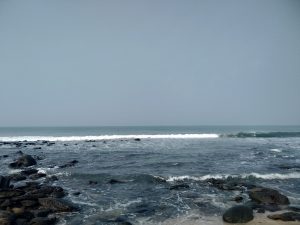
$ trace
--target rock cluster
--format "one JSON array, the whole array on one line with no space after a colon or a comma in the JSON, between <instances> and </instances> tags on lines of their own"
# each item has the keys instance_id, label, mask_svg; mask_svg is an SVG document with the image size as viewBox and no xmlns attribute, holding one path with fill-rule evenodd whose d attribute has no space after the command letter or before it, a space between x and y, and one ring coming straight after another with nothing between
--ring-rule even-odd
<instances>
[{"instance_id":1,"label":"rock cluster","mask_svg":"<svg viewBox=\"0 0 300 225\"><path fill-rule=\"evenodd\" d=\"M237 178L217 179L212 178L207 180L212 186L221 190L230 191L239 191L248 193L250 201L244 203L240 205L234 206L225 211L223 215L223 221L230 223L246 223L250 221L254 218L253 214L253 210L256 210L257 213L263 213L266 211L274 212L282 210L294 210L289 212L285 212L281 214L272 214L267 217L274 220L293 221L300 220L300 213L292 207L287 207L290 203L288 197L280 193L276 189L267 188L244 182ZM237 196L240 198L233 198L236 202L244 200L241 196Z\"/></svg>"},{"instance_id":2,"label":"rock cluster","mask_svg":"<svg viewBox=\"0 0 300 225\"><path fill-rule=\"evenodd\" d=\"M49 181L57 180L57 177L48 177L46 178L48 182L40 183L33 181L48 176L44 173L41 173L36 169L29 167L38 164L32 156L24 154L20 151L20 157L15 161L8 165L12 168L24 169L20 172L7 176L0 176L0 225L51 225L57 222L56 213L77 211L78 209L75 205L62 198L67 195L62 187L49 185ZM17 182L20 181L26 180L29 179L32 181L24 183ZM69 165L77 163L77 162L72 161Z\"/></svg>"}]
</instances>

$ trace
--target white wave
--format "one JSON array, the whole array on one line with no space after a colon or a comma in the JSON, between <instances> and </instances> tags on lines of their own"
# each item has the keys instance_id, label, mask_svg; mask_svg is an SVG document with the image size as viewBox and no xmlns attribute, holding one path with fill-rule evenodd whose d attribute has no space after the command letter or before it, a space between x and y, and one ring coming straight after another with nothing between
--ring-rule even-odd
<instances>
[{"instance_id":1,"label":"white wave","mask_svg":"<svg viewBox=\"0 0 300 225\"><path fill-rule=\"evenodd\" d=\"M270 151L274 152L278 152L278 153L283 151L280 149L270 149Z\"/></svg>"},{"instance_id":2,"label":"white wave","mask_svg":"<svg viewBox=\"0 0 300 225\"><path fill-rule=\"evenodd\" d=\"M277 173L263 174L257 173L253 173L237 175L222 174L210 175L198 176L200 177L194 176L171 176L167 178L167 182L182 181L187 180L204 181L208 179L214 178L215 179L225 179L229 177L233 177L238 178L238 177L243 178L247 178L251 176L267 180L278 179L282 180L289 179L299 179L300 177L300 172L294 172L290 173L284 174Z\"/></svg>"},{"instance_id":3,"label":"white wave","mask_svg":"<svg viewBox=\"0 0 300 225\"><path fill-rule=\"evenodd\" d=\"M155 135L147 134L143 134L139 135L111 135L89 136L16 136L4 137L0 137L0 141L4 142L25 141L77 141L100 140L98 141L104 140L108 140L129 139L137 139L135 138L144 139L194 139L213 138L217 138L220 136L217 134L153 134Z\"/></svg>"}]
</instances>

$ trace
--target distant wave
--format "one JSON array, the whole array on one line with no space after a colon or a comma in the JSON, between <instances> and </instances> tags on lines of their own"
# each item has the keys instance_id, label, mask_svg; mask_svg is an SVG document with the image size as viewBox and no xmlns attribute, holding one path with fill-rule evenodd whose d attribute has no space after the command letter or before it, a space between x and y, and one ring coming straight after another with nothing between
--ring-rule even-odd
<instances>
[{"instance_id":1,"label":"distant wave","mask_svg":"<svg viewBox=\"0 0 300 225\"><path fill-rule=\"evenodd\" d=\"M300 137L300 132L240 132L236 134L232 134L220 135L223 137L227 137L244 138L279 138L296 137Z\"/></svg>"},{"instance_id":2,"label":"distant wave","mask_svg":"<svg viewBox=\"0 0 300 225\"><path fill-rule=\"evenodd\" d=\"M300 172L294 172L290 173L284 174L277 173L263 174L257 173L253 173L237 175L221 174L210 175L198 176L200 177L194 176L172 176L167 178L167 181L171 182L178 181L188 180L203 181L213 178L216 179L225 179L229 177L244 178L248 178L253 177L261 179L270 180L279 179L277 180L294 179L299 179L300 177Z\"/></svg>"},{"instance_id":3,"label":"distant wave","mask_svg":"<svg viewBox=\"0 0 300 225\"><path fill-rule=\"evenodd\" d=\"M0 141L5 142L26 141L85 141L94 140L96 141L107 140L132 139L202 139L213 138L217 138L220 136L217 134L162 134L150 135L146 135L142 134L144 135L111 135L89 136L36 136L18 136L4 137L0 137Z\"/></svg>"},{"instance_id":4,"label":"distant wave","mask_svg":"<svg viewBox=\"0 0 300 225\"><path fill-rule=\"evenodd\" d=\"M0 141L5 142L30 141L84 141L93 140L97 141L106 140L134 139L197 139L220 138L218 137L227 138L281 138L296 137L300 137L300 132L241 132L233 134L227 134L205 133L183 134L153 134L119 135L101 135L95 136L97 135L91 136L14 136L0 137Z\"/></svg>"}]
</instances>

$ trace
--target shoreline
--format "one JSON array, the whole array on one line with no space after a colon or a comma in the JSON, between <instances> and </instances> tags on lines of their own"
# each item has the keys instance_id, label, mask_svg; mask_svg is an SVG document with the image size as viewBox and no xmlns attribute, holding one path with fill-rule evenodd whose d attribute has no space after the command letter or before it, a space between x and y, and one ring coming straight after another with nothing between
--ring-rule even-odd
<instances>
[{"instance_id":1,"label":"shoreline","mask_svg":"<svg viewBox=\"0 0 300 225\"><path fill-rule=\"evenodd\" d=\"M199 216L199 214L194 213L189 215L167 220L159 224L160 225L299 225L300 221L289 221L273 220L268 218L267 216L270 215L287 212L285 211L276 211L278 212L270 213L254 213L254 219L250 221L247 223L229 223L225 222L222 220L222 216Z\"/></svg>"}]
</instances>

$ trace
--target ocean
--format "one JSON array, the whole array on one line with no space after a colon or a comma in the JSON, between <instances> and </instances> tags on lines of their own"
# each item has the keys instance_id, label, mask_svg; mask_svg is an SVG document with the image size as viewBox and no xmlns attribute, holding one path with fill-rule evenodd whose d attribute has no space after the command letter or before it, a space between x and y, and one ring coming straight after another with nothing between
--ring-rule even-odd
<instances>
[{"instance_id":1,"label":"ocean","mask_svg":"<svg viewBox=\"0 0 300 225\"><path fill-rule=\"evenodd\" d=\"M171 224L168 221L193 215L195 219L200 218L221 218L224 210L238 203L231 199L238 195L242 196L242 202L248 202L248 195L242 192L221 190L214 187L208 182L210 178L225 179L236 179L267 187L273 188L288 196L292 206L300 206L300 126L161 126L151 127L66 127L0 128L0 155L12 155L19 151L39 157L37 168L49 175L54 175L58 177L54 184L63 187L69 194L65 197L81 208L79 212L61 215L59 224L119 224L118 221L126 220L133 224ZM1 159L1 175L17 172L7 167L12 158L8 157ZM59 167L73 160L77 160L76 165L63 168Z\"/></svg>"}]
</instances>

